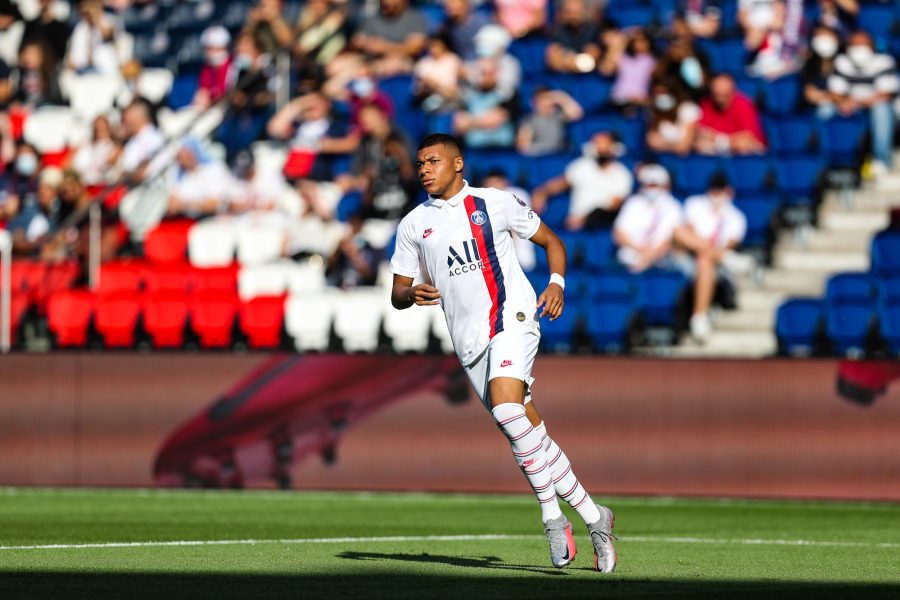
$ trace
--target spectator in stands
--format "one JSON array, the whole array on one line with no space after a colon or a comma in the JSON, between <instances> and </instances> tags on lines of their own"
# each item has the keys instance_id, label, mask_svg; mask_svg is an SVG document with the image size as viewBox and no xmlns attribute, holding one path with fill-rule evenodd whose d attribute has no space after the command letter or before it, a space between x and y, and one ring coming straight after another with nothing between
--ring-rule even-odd
<instances>
[{"instance_id":1,"label":"spectator in stands","mask_svg":"<svg viewBox=\"0 0 900 600\"><path fill-rule=\"evenodd\" d=\"M871 36L866 31L856 31L848 39L846 51L835 58L835 72L828 79L828 90L833 94L838 111L843 115L851 115L867 111L871 120L873 163L872 168L876 177L884 174L891 169L894 137L895 119L892 103L900 90L900 83L895 62L892 56L876 52Z\"/></svg>"},{"instance_id":2,"label":"spectator in stands","mask_svg":"<svg viewBox=\"0 0 900 600\"><path fill-rule=\"evenodd\" d=\"M11 164L7 165L5 172L5 189L8 195L18 197L21 207L27 207L29 203L33 202L37 189L40 171L40 156L35 147L28 143L22 141L15 149Z\"/></svg>"},{"instance_id":3,"label":"spectator in stands","mask_svg":"<svg viewBox=\"0 0 900 600\"><path fill-rule=\"evenodd\" d=\"M858 0L818 0L818 10L815 24L825 26L838 32L842 36L847 35L856 28L857 20L860 9Z\"/></svg>"},{"instance_id":4,"label":"spectator in stands","mask_svg":"<svg viewBox=\"0 0 900 600\"><path fill-rule=\"evenodd\" d=\"M473 10L469 0L447 0L443 3L446 17L443 28L449 42L451 51L466 61L475 60L478 56L476 51L475 36L480 29L491 22L490 17L483 12Z\"/></svg>"},{"instance_id":5,"label":"spectator in stands","mask_svg":"<svg viewBox=\"0 0 900 600\"><path fill-rule=\"evenodd\" d=\"M72 159L71 166L87 186L102 186L109 181L109 173L115 162L121 149L114 139L109 120L105 115L98 115L93 121L91 139L77 150Z\"/></svg>"},{"instance_id":6,"label":"spectator in stands","mask_svg":"<svg viewBox=\"0 0 900 600\"><path fill-rule=\"evenodd\" d=\"M737 90L733 77L727 74L719 74L711 81L709 95L700 102L701 114L695 147L697 151L706 154L760 154L765 152L766 144L760 117L752 101Z\"/></svg>"},{"instance_id":7,"label":"spectator in stands","mask_svg":"<svg viewBox=\"0 0 900 600\"><path fill-rule=\"evenodd\" d=\"M571 198L568 215L565 222L566 228L572 231L608 227L613 223L624 199L632 192L633 178L628 168L616 159L620 152L614 135L608 132L597 132L585 147L585 154L567 165L564 175L551 179L533 191L533 207L538 213L543 212L549 198L571 189Z\"/></svg>"},{"instance_id":8,"label":"spectator in stands","mask_svg":"<svg viewBox=\"0 0 900 600\"><path fill-rule=\"evenodd\" d=\"M738 23L742 27L746 41L752 37L760 35L759 31L765 31L770 27L775 19L774 0L738 0Z\"/></svg>"},{"instance_id":9,"label":"spectator in stands","mask_svg":"<svg viewBox=\"0 0 900 600\"><path fill-rule=\"evenodd\" d=\"M797 71L802 66L804 46L803 15L803 2L776 0L772 6L772 20L767 26L750 29L745 38L745 47L754 54L750 67L750 73L771 80Z\"/></svg>"},{"instance_id":10,"label":"spectator in stands","mask_svg":"<svg viewBox=\"0 0 900 600\"><path fill-rule=\"evenodd\" d=\"M348 29L346 3L333 0L309 0L305 4L298 17L294 47L294 59L297 69L303 74L314 74L322 78L325 67L346 48Z\"/></svg>"},{"instance_id":11,"label":"spectator in stands","mask_svg":"<svg viewBox=\"0 0 900 600\"><path fill-rule=\"evenodd\" d=\"M18 84L13 93L12 100L30 111L44 105L56 105L62 103L62 96L59 88L58 73L52 61L48 60L46 48L39 42L30 42L24 45L20 53L18 66L14 69L13 78Z\"/></svg>"},{"instance_id":12,"label":"spectator in stands","mask_svg":"<svg viewBox=\"0 0 900 600\"><path fill-rule=\"evenodd\" d=\"M362 234L363 219L357 215L350 219L348 232L341 240L337 248L328 260L326 270L326 277L329 284L345 289L349 289L361 286L373 286L376 282L378 271L378 266L384 258L384 251L374 247Z\"/></svg>"},{"instance_id":13,"label":"spectator in stands","mask_svg":"<svg viewBox=\"0 0 900 600\"><path fill-rule=\"evenodd\" d=\"M548 0L493 0L497 20L514 38L521 38L532 33L537 33L543 30L546 24L548 14L547 7Z\"/></svg>"},{"instance_id":14,"label":"spectator in stands","mask_svg":"<svg viewBox=\"0 0 900 600\"><path fill-rule=\"evenodd\" d=\"M611 102L622 107L638 107L647 104L651 79L656 66L656 60L649 37L644 29L636 28L626 35L609 37L609 48L600 66L600 73L609 76L616 75L611 94Z\"/></svg>"},{"instance_id":15,"label":"spectator in stands","mask_svg":"<svg viewBox=\"0 0 900 600\"><path fill-rule=\"evenodd\" d=\"M271 54L280 49L291 48L294 40L294 32L291 26L283 17L284 8L282 0L259 0L249 13L247 25L245 30L252 33L256 42L263 52Z\"/></svg>"},{"instance_id":16,"label":"spectator in stands","mask_svg":"<svg viewBox=\"0 0 900 600\"><path fill-rule=\"evenodd\" d=\"M0 0L0 60L11 66L16 64L17 57L24 31L24 25L22 21L22 16L16 3L10 0Z\"/></svg>"},{"instance_id":17,"label":"spectator in stands","mask_svg":"<svg viewBox=\"0 0 900 600\"><path fill-rule=\"evenodd\" d=\"M227 205L228 194L232 192L233 180L225 164L210 157L197 139L189 137L183 140L177 154L176 162L169 171L169 195L166 213L170 216L181 216L196 218L217 214L225 209Z\"/></svg>"},{"instance_id":18,"label":"spectator in stands","mask_svg":"<svg viewBox=\"0 0 900 600\"><path fill-rule=\"evenodd\" d=\"M677 232L675 238L681 252L676 253L676 266L688 277L694 280L694 296L692 316L689 323L692 336L701 343L707 339L713 328L708 313L716 292L718 278L722 277L722 284L729 289L732 296L734 289L731 279L734 275L752 268L753 259L733 252L741 244L746 233L746 218L732 203L734 192L725 176L717 173L711 180L706 194L693 196L686 200L684 209L685 226Z\"/></svg>"},{"instance_id":19,"label":"spectator in stands","mask_svg":"<svg viewBox=\"0 0 900 600\"><path fill-rule=\"evenodd\" d=\"M413 62L421 53L425 46L428 24L424 16L417 10L409 6L408 0L381 0L380 12L373 17L365 19L353 40L353 44L366 56L375 60L374 65L375 72L381 77L387 77L412 71Z\"/></svg>"},{"instance_id":20,"label":"spectator in stands","mask_svg":"<svg viewBox=\"0 0 900 600\"><path fill-rule=\"evenodd\" d=\"M658 62L654 75L654 80L664 80L674 82L688 92L695 101L699 99L706 89L711 77L708 59L705 54L697 50L691 38L687 36L679 36L671 41L668 48Z\"/></svg>"},{"instance_id":21,"label":"spectator in stands","mask_svg":"<svg viewBox=\"0 0 900 600\"><path fill-rule=\"evenodd\" d=\"M531 196L527 191L517 186L513 185L508 176L503 170L495 169L487 174L481 183L483 187L490 187L499 189L512 194L519 200L528 206L532 205ZM520 264L527 273L536 267L535 245L528 240L520 238L517 236L512 236L514 249Z\"/></svg>"},{"instance_id":22,"label":"spectator in stands","mask_svg":"<svg viewBox=\"0 0 900 600\"><path fill-rule=\"evenodd\" d=\"M519 61L513 56L508 51L512 39L507 31L499 25L489 24L481 28L475 37L476 53L480 58L474 61L469 61L464 64L463 77L468 84L474 86L480 86L482 73L481 69L482 59L491 59L497 63L496 76L497 80L496 87L497 91L504 100L511 100L517 93L521 83L522 71Z\"/></svg>"},{"instance_id":23,"label":"spectator in stands","mask_svg":"<svg viewBox=\"0 0 900 600\"><path fill-rule=\"evenodd\" d=\"M358 129L360 125L359 113L363 107L372 104L378 105L389 118L394 118L394 104L392 98L383 90L379 86L373 73L367 65L359 76L351 81L348 87L348 93L343 99L349 102L351 110L351 124Z\"/></svg>"},{"instance_id":24,"label":"spectator in stands","mask_svg":"<svg viewBox=\"0 0 900 600\"><path fill-rule=\"evenodd\" d=\"M55 10L55 0L39 0L39 13L35 18L26 22L23 33L20 48L29 43L36 42L45 46L48 50L48 59L54 65L59 65L65 56L70 34L70 29L67 23L57 18Z\"/></svg>"},{"instance_id":25,"label":"spectator in stands","mask_svg":"<svg viewBox=\"0 0 900 600\"><path fill-rule=\"evenodd\" d=\"M68 67L78 73L95 72L105 75L113 76L119 74L120 60L116 46L117 29L116 22L112 17L104 12L102 0L82 0L78 7L79 19L72 32L68 50Z\"/></svg>"},{"instance_id":26,"label":"spectator in stands","mask_svg":"<svg viewBox=\"0 0 900 600\"><path fill-rule=\"evenodd\" d=\"M231 36L226 28L217 25L206 28L201 35L201 40L204 50L204 65L201 69L199 77L198 88L193 98L192 105L199 110L204 110L224 98L231 88L233 83L233 58L230 51Z\"/></svg>"},{"instance_id":27,"label":"spectator in stands","mask_svg":"<svg viewBox=\"0 0 900 600\"><path fill-rule=\"evenodd\" d=\"M693 147L701 112L699 106L690 100L681 87L668 85L664 80L653 84L652 90L646 139L647 146L655 152L670 153L685 155L689 153Z\"/></svg>"},{"instance_id":28,"label":"spectator in stands","mask_svg":"<svg viewBox=\"0 0 900 600\"><path fill-rule=\"evenodd\" d=\"M679 0L677 7L677 18L684 24L691 36L699 38L714 38L718 34L721 24L721 9L713 2L709 0Z\"/></svg>"},{"instance_id":29,"label":"spectator in stands","mask_svg":"<svg viewBox=\"0 0 900 600\"><path fill-rule=\"evenodd\" d=\"M118 162L118 170L125 181L137 183L158 173L160 166L153 160L164 146L165 138L153 122L150 105L145 101L138 98L123 111L122 124L126 138Z\"/></svg>"},{"instance_id":30,"label":"spectator in stands","mask_svg":"<svg viewBox=\"0 0 900 600\"><path fill-rule=\"evenodd\" d=\"M836 111L833 97L828 88L828 80L834 73L834 60L840 50L841 42L838 32L824 25L817 25L814 30L810 42L810 52L802 71L803 89L803 96L805 103L816 110L817 116L821 119L826 120L832 117Z\"/></svg>"},{"instance_id":31,"label":"spectator in stands","mask_svg":"<svg viewBox=\"0 0 900 600\"><path fill-rule=\"evenodd\" d=\"M546 51L546 65L552 71L567 73L588 73L596 70L602 55L602 50L599 40L599 30L596 24L591 21L586 10L584 0L563 0L559 6L550 43Z\"/></svg>"},{"instance_id":32,"label":"spectator in stands","mask_svg":"<svg viewBox=\"0 0 900 600\"><path fill-rule=\"evenodd\" d=\"M14 253L19 255L34 256L38 253L45 236L52 233L57 223L55 210L58 203L57 194L58 189L62 182L62 171L55 167L45 168L37 180L37 185L34 194L29 196L18 196L15 202L19 208L16 216L7 223L7 229L12 233Z\"/></svg>"},{"instance_id":33,"label":"spectator in stands","mask_svg":"<svg viewBox=\"0 0 900 600\"><path fill-rule=\"evenodd\" d=\"M515 141L515 128L513 123L514 99L506 98L499 86L498 70L500 65L496 59L484 58L479 61L478 68L479 72L478 85L469 85L462 95L464 109L454 114L453 125L455 133L462 136L467 146L471 148L511 148Z\"/></svg>"},{"instance_id":34,"label":"spectator in stands","mask_svg":"<svg viewBox=\"0 0 900 600\"><path fill-rule=\"evenodd\" d=\"M519 153L534 156L564 151L567 145L566 124L581 119L584 114L583 107L568 94L561 90L551 90L545 87L537 87L533 93L532 98L533 112L524 118L519 126L516 141L516 147Z\"/></svg>"},{"instance_id":35,"label":"spectator in stands","mask_svg":"<svg viewBox=\"0 0 900 600\"><path fill-rule=\"evenodd\" d=\"M235 178L231 189L228 194L228 209L231 214L256 217L260 215L272 215L278 219L284 218L290 211L284 211L284 199L290 194L290 188L281 173L274 169L258 169L252 153L248 149L239 153L235 160L232 171ZM295 211L297 215L307 212L298 205Z\"/></svg>"},{"instance_id":36,"label":"spectator in stands","mask_svg":"<svg viewBox=\"0 0 900 600\"><path fill-rule=\"evenodd\" d=\"M353 157L350 175L338 178L344 189L363 192L363 218L397 220L408 211L416 186L416 175L412 159L411 143L405 133L392 123L382 108L374 104L364 106L360 113L362 140Z\"/></svg>"},{"instance_id":37,"label":"spectator in stands","mask_svg":"<svg viewBox=\"0 0 900 600\"><path fill-rule=\"evenodd\" d=\"M422 109L427 113L446 112L458 107L459 101L459 82L462 72L462 62L459 56L451 51L446 36L431 36L427 43L428 53L418 60L413 71L413 93Z\"/></svg>"},{"instance_id":38,"label":"spectator in stands","mask_svg":"<svg viewBox=\"0 0 900 600\"><path fill-rule=\"evenodd\" d=\"M613 229L613 238L619 249L617 254L618 260L632 272L639 273L655 266L667 266L676 232L683 224L683 217L681 205L670 193L670 179L667 171L661 165L649 164L638 169L637 177L640 187L639 191L626 200L620 213L615 221Z\"/></svg>"}]
</instances>

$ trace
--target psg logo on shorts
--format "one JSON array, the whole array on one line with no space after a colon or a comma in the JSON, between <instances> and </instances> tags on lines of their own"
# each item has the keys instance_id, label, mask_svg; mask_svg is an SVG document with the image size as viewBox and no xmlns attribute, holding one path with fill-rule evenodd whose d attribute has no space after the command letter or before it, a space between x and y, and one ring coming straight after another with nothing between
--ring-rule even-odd
<instances>
[{"instance_id":1,"label":"psg logo on shorts","mask_svg":"<svg viewBox=\"0 0 900 600\"><path fill-rule=\"evenodd\" d=\"M472 223L478 226L482 226L487 220L486 214L482 211L478 210L473 212L470 217Z\"/></svg>"}]
</instances>

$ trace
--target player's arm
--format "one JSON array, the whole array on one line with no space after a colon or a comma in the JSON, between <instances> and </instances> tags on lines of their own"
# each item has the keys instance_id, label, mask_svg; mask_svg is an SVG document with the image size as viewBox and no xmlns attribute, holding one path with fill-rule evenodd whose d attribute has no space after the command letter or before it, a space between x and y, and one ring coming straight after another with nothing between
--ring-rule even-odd
<instances>
[{"instance_id":1,"label":"player's arm","mask_svg":"<svg viewBox=\"0 0 900 600\"><path fill-rule=\"evenodd\" d=\"M437 289L429 284L424 283L413 286L413 278L401 275L394 274L391 301L395 309L402 310L408 308L415 304L422 306L437 305L441 296Z\"/></svg>"},{"instance_id":2,"label":"player's arm","mask_svg":"<svg viewBox=\"0 0 900 600\"><path fill-rule=\"evenodd\" d=\"M549 316L553 321L561 315L564 304L564 278L567 266L567 253L565 245L559 237L545 224L541 223L537 231L530 239L534 243L545 250L551 275L550 282L547 287L540 295L537 301L537 307L544 306L540 317Z\"/></svg>"}]
</instances>

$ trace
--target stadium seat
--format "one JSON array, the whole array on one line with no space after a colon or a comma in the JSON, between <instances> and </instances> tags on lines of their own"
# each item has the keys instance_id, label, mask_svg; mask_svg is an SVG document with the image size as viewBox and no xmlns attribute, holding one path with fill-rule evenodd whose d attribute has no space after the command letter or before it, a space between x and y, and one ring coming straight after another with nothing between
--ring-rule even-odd
<instances>
[{"instance_id":1,"label":"stadium seat","mask_svg":"<svg viewBox=\"0 0 900 600\"><path fill-rule=\"evenodd\" d=\"M881 306L879 310L879 315L880 333L892 353L896 355L900 354L900 305L892 306Z\"/></svg>"},{"instance_id":2,"label":"stadium seat","mask_svg":"<svg viewBox=\"0 0 900 600\"><path fill-rule=\"evenodd\" d=\"M528 173L528 184L532 190L540 185L553 178L564 174L567 165L578 156L567 153L557 153L528 159L527 165Z\"/></svg>"},{"instance_id":3,"label":"stadium seat","mask_svg":"<svg viewBox=\"0 0 900 600\"><path fill-rule=\"evenodd\" d=\"M105 263L100 267L97 291L100 295L107 295L121 293L135 293L141 290L145 265L141 261L123 260Z\"/></svg>"},{"instance_id":4,"label":"stadium seat","mask_svg":"<svg viewBox=\"0 0 900 600\"><path fill-rule=\"evenodd\" d=\"M563 311L560 317L554 320L544 317L541 321L540 325L541 329L541 338L540 343L542 348L554 352L568 352L572 350L575 342L575 335L580 318L578 311L573 306Z\"/></svg>"},{"instance_id":5,"label":"stadium seat","mask_svg":"<svg viewBox=\"0 0 900 600\"><path fill-rule=\"evenodd\" d=\"M184 31L197 34L212 23L215 16L216 9L215 3L210 0L199 0L192 2L183 2L175 4L170 12L166 21L166 26L169 31Z\"/></svg>"},{"instance_id":6,"label":"stadium seat","mask_svg":"<svg viewBox=\"0 0 900 600\"><path fill-rule=\"evenodd\" d=\"M786 203L792 204L813 205L818 199L818 191L821 181L823 166L819 158L815 156L804 156L782 158L775 162L775 169L777 188L784 194Z\"/></svg>"},{"instance_id":7,"label":"stadium seat","mask_svg":"<svg viewBox=\"0 0 900 600\"><path fill-rule=\"evenodd\" d=\"M892 278L900 276L900 232L896 231L882 231L873 238L871 246L871 257L872 271L875 276L883 279Z\"/></svg>"},{"instance_id":8,"label":"stadium seat","mask_svg":"<svg viewBox=\"0 0 900 600\"><path fill-rule=\"evenodd\" d=\"M283 296L287 288L287 272L283 265L277 264L263 264L259 265L244 265L238 273L238 293L241 300L248 301L260 296Z\"/></svg>"},{"instance_id":9,"label":"stadium seat","mask_svg":"<svg viewBox=\"0 0 900 600\"><path fill-rule=\"evenodd\" d=\"M583 247L583 263L586 268L593 270L601 270L607 268L615 263L615 245L613 241L611 229L600 229L587 232L585 236Z\"/></svg>"},{"instance_id":10,"label":"stadium seat","mask_svg":"<svg viewBox=\"0 0 900 600\"><path fill-rule=\"evenodd\" d=\"M237 297L217 291L210 292L195 292L191 297L190 316L191 328L198 338L201 348L226 348L231 345L238 305Z\"/></svg>"},{"instance_id":11,"label":"stadium seat","mask_svg":"<svg viewBox=\"0 0 900 600\"><path fill-rule=\"evenodd\" d=\"M867 339L872 325L874 313L872 302L842 304L828 307L826 318L826 335L833 345L836 352L841 355L860 356L865 353L867 346Z\"/></svg>"},{"instance_id":12,"label":"stadium seat","mask_svg":"<svg viewBox=\"0 0 900 600\"><path fill-rule=\"evenodd\" d=\"M122 14L122 22L126 31L133 33L151 31L164 21L168 13L169 5L159 2L151 2L138 5L129 2Z\"/></svg>"},{"instance_id":13,"label":"stadium seat","mask_svg":"<svg viewBox=\"0 0 900 600\"><path fill-rule=\"evenodd\" d=\"M893 31L895 26L895 7L889 3L860 3L859 13L857 19L857 27L868 32L876 42L876 45L886 43Z\"/></svg>"},{"instance_id":14,"label":"stadium seat","mask_svg":"<svg viewBox=\"0 0 900 600\"><path fill-rule=\"evenodd\" d=\"M556 231L562 231L564 228L564 222L568 214L570 205L570 193L563 193L550 197L541 217L543 222ZM541 256L542 252L536 252L536 258L540 261L545 261L547 257Z\"/></svg>"},{"instance_id":15,"label":"stadium seat","mask_svg":"<svg viewBox=\"0 0 900 600\"><path fill-rule=\"evenodd\" d=\"M269 296L267 297L258 297L242 303L239 309L239 325L242 332L246 336L250 347L256 349L276 349L281 345L285 300L284 296Z\"/></svg>"},{"instance_id":16,"label":"stadium seat","mask_svg":"<svg viewBox=\"0 0 900 600\"><path fill-rule=\"evenodd\" d=\"M549 44L549 40L542 36L528 36L524 38L514 40L510 46L509 51L513 56L519 60L523 71L524 79L528 79L532 76L544 72L545 68L545 59L546 49Z\"/></svg>"},{"instance_id":17,"label":"stadium seat","mask_svg":"<svg viewBox=\"0 0 900 600\"><path fill-rule=\"evenodd\" d=\"M775 327L780 354L808 356L815 353L821 328L823 309L822 303L819 299L793 298L782 303L777 310Z\"/></svg>"},{"instance_id":18,"label":"stadium seat","mask_svg":"<svg viewBox=\"0 0 900 600\"><path fill-rule=\"evenodd\" d=\"M133 52L134 58L140 61L146 68L166 68L172 60L172 53L169 51L172 46L172 41L167 32L148 30L149 31L135 32L133 39Z\"/></svg>"},{"instance_id":19,"label":"stadium seat","mask_svg":"<svg viewBox=\"0 0 900 600\"><path fill-rule=\"evenodd\" d=\"M252 226L239 227L236 234L237 246L237 258L241 265L259 265L277 260L283 253L286 240L286 232L283 226L265 226L261 224L256 224Z\"/></svg>"},{"instance_id":20,"label":"stadium seat","mask_svg":"<svg viewBox=\"0 0 900 600\"><path fill-rule=\"evenodd\" d=\"M628 336L634 317L634 308L630 301L617 300L609 299L592 303L587 313L586 330L594 349L601 352L616 353L622 352L628 349Z\"/></svg>"},{"instance_id":21,"label":"stadium seat","mask_svg":"<svg viewBox=\"0 0 900 600\"><path fill-rule=\"evenodd\" d=\"M865 136L868 130L868 119L862 116L856 116L848 117L836 116L822 123L820 131L820 143L822 152L830 167L855 167L860 164L865 150L864 145Z\"/></svg>"},{"instance_id":22,"label":"stadium seat","mask_svg":"<svg viewBox=\"0 0 900 600\"><path fill-rule=\"evenodd\" d=\"M190 303L189 296L183 293L171 292L149 293L144 299L143 320L144 328L149 335L154 348L180 348L184 346L187 321Z\"/></svg>"},{"instance_id":23,"label":"stadium seat","mask_svg":"<svg viewBox=\"0 0 900 600\"><path fill-rule=\"evenodd\" d=\"M383 324L386 335L391 338L394 351L399 353L408 352L424 352L428 349L432 320L430 307L421 307L415 306L403 311L396 310L390 306L386 306L384 312L384 319Z\"/></svg>"},{"instance_id":24,"label":"stadium seat","mask_svg":"<svg viewBox=\"0 0 900 600\"><path fill-rule=\"evenodd\" d=\"M744 72L748 61L748 53L742 38L726 38L712 43L702 44L705 46L714 72L726 72L734 75L738 75Z\"/></svg>"},{"instance_id":25,"label":"stadium seat","mask_svg":"<svg viewBox=\"0 0 900 600\"><path fill-rule=\"evenodd\" d=\"M94 295L86 290L62 290L51 295L47 303L48 327L55 337L56 345L60 347L83 347L87 345L88 335L88 330L93 313L94 301Z\"/></svg>"},{"instance_id":26,"label":"stadium seat","mask_svg":"<svg viewBox=\"0 0 900 600\"><path fill-rule=\"evenodd\" d=\"M331 291L289 296L285 304L285 327L288 333L294 340L295 347L299 351L324 351L328 349L330 344L330 335L335 305L335 293Z\"/></svg>"},{"instance_id":27,"label":"stadium seat","mask_svg":"<svg viewBox=\"0 0 900 600\"><path fill-rule=\"evenodd\" d=\"M74 127L74 121L72 113L68 108L47 106L38 109L31 113L25 121L23 135L25 141L34 146L39 154L52 154L64 151L68 146L70 134Z\"/></svg>"},{"instance_id":28,"label":"stadium seat","mask_svg":"<svg viewBox=\"0 0 900 600\"><path fill-rule=\"evenodd\" d=\"M625 29L633 27L646 27L654 21L655 17L653 8L649 6L643 6L638 4L620 3L610 3L605 12L605 18L616 25L618 29Z\"/></svg>"},{"instance_id":29,"label":"stadium seat","mask_svg":"<svg viewBox=\"0 0 900 600\"><path fill-rule=\"evenodd\" d=\"M673 174L675 182L675 189L682 194L691 195L705 192L711 177L725 168L720 158L700 155L692 155L679 158L674 162L675 170Z\"/></svg>"},{"instance_id":30,"label":"stadium seat","mask_svg":"<svg viewBox=\"0 0 900 600\"><path fill-rule=\"evenodd\" d=\"M768 114L779 115L790 115L796 112L801 96L802 85L799 77L790 75L766 82L762 87L762 100L764 104L765 110Z\"/></svg>"},{"instance_id":31,"label":"stadium seat","mask_svg":"<svg viewBox=\"0 0 900 600\"><path fill-rule=\"evenodd\" d=\"M595 300L612 301L622 301L633 302L636 294L635 283L635 277L629 273L624 271L607 271L590 277L586 283L585 301L591 305Z\"/></svg>"},{"instance_id":32,"label":"stadium seat","mask_svg":"<svg viewBox=\"0 0 900 600\"><path fill-rule=\"evenodd\" d=\"M44 271L44 277L34 280L36 287L31 290L31 294L39 315L46 315L47 302L50 295L56 292L72 288L79 277L81 272L79 263L75 261L68 261L45 266Z\"/></svg>"},{"instance_id":33,"label":"stadium seat","mask_svg":"<svg viewBox=\"0 0 900 600\"><path fill-rule=\"evenodd\" d=\"M612 80L601 76L595 73L587 74L555 74L540 81L538 85L546 85L551 88L563 90L575 99L582 107L587 115L607 109L609 105L609 98L612 87ZM522 100L530 101L531 94Z\"/></svg>"},{"instance_id":34,"label":"stadium seat","mask_svg":"<svg viewBox=\"0 0 900 600\"><path fill-rule=\"evenodd\" d=\"M737 197L747 194L754 194L770 187L772 174L771 164L766 157L756 156L736 156L726 161L725 165L729 176L730 181L735 190Z\"/></svg>"},{"instance_id":35,"label":"stadium seat","mask_svg":"<svg viewBox=\"0 0 900 600\"><path fill-rule=\"evenodd\" d=\"M493 171L503 172L513 183L520 183L526 169L526 159L513 150L500 149L496 150L472 149L467 151L465 164L468 178L473 182L481 182L483 178Z\"/></svg>"},{"instance_id":36,"label":"stadium seat","mask_svg":"<svg viewBox=\"0 0 900 600\"><path fill-rule=\"evenodd\" d=\"M192 287L194 270L187 264L170 263L172 264L149 264L143 272L143 278L145 290L152 294L169 292L184 293L188 292Z\"/></svg>"},{"instance_id":37,"label":"stadium seat","mask_svg":"<svg viewBox=\"0 0 900 600\"><path fill-rule=\"evenodd\" d=\"M900 305L900 276L880 280L877 285L878 289L878 301L883 306L896 306Z\"/></svg>"},{"instance_id":38,"label":"stadium seat","mask_svg":"<svg viewBox=\"0 0 900 600\"><path fill-rule=\"evenodd\" d=\"M122 79L117 75L113 76L96 73L88 73L73 76L67 80L67 91L72 112L86 122L90 122L97 116L106 113L114 106L116 99L123 89Z\"/></svg>"},{"instance_id":39,"label":"stadium seat","mask_svg":"<svg viewBox=\"0 0 900 600\"><path fill-rule=\"evenodd\" d=\"M204 63L204 51L201 41L200 36L192 32L181 31L171 35L171 47L174 51L176 69L180 72L199 72Z\"/></svg>"},{"instance_id":40,"label":"stadium seat","mask_svg":"<svg viewBox=\"0 0 900 600\"><path fill-rule=\"evenodd\" d=\"M324 266L321 262L317 264L310 261L305 263L296 264L286 271L286 283L288 292L293 295L299 295L317 293L325 289L326 282Z\"/></svg>"},{"instance_id":41,"label":"stadium seat","mask_svg":"<svg viewBox=\"0 0 900 600\"><path fill-rule=\"evenodd\" d=\"M172 109L177 110L190 105L199 87L199 75L191 73L180 73L173 80L168 98L167 106Z\"/></svg>"},{"instance_id":42,"label":"stadium seat","mask_svg":"<svg viewBox=\"0 0 900 600\"><path fill-rule=\"evenodd\" d=\"M399 75L382 79L378 83L378 87L391 98L394 104L398 118L401 111L410 109L411 105L412 83L412 78L408 75Z\"/></svg>"},{"instance_id":43,"label":"stadium seat","mask_svg":"<svg viewBox=\"0 0 900 600\"><path fill-rule=\"evenodd\" d=\"M676 320L676 309L687 284L684 276L679 273L659 270L644 272L638 278L637 306L648 325L657 326L674 327Z\"/></svg>"},{"instance_id":44,"label":"stadium seat","mask_svg":"<svg viewBox=\"0 0 900 600\"><path fill-rule=\"evenodd\" d=\"M226 220L212 219L196 223L188 232L188 252L191 264L197 267L205 268L212 267L222 267L230 265L234 258L236 242L236 233L232 224Z\"/></svg>"},{"instance_id":45,"label":"stadium seat","mask_svg":"<svg viewBox=\"0 0 900 600\"><path fill-rule=\"evenodd\" d=\"M342 339L344 350L348 352L372 352L377 348L379 339L379 330L385 308L384 301L384 296L381 290L376 288L358 288L335 295L334 331Z\"/></svg>"},{"instance_id":46,"label":"stadium seat","mask_svg":"<svg viewBox=\"0 0 900 600\"><path fill-rule=\"evenodd\" d=\"M194 224L192 220L181 219L177 220L165 221L147 232L144 241L144 257L149 261L155 263L180 263L187 260L188 235L191 228Z\"/></svg>"},{"instance_id":47,"label":"stadium seat","mask_svg":"<svg viewBox=\"0 0 900 600\"><path fill-rule=\"evenodd\" d=\"M829 278L826 285L825 299L829 306L838 306L846 304L871 303L875 292L874 282L868 273L838 273Z\"/></svg>"},{"instance_id":48,"label":"stadium seat","mask_svg":"<svg viewBox=\"0 0 900 600\"><path fill-rule=\"evenodd\" d=\"M237 275L238 271L237 266L231 266L224 267L197 269L193 269L193 288L196 293L218 293L226 295L236 295L237 291Z\"/></svg>"},{"instance_id":49,"label":"stadium seat","mask_svg":"<svg viewBox=\"0 0 900 600\"><path fill-rule=\"evenodd\" d=\"M139 95L148 100L154 104L159 104L165 99L172 89L174 80L174 76L171 70L160 68L145 68L141 73L137 83L137 87Z\"/></svg>"},{"instance_id":50,"label":"stadium seat","mask_svg":"<svg viewBox=\"0 0 900 600\"><path fill-rule=\"evenodd\" d=\"M766 134L769 145L770 152L778 156L806 154L814 149L813 145L816 139L817 122L814 116L808 115L791 115L772 119L766 119Z\"/></svg>"},{"instance_id":51,"label":"stadium seat","mask_svg":"<svg viewBox=\"0 0 900 600\"><path fill-rule=\"evenodd\" d=\"M97 297L95 309L95 326L103 341L105 348L129 348L134 346L136 338L136 330L141 310L141 296L136 292L121 291L116 293L108 293L102 294Z\"/></svg>"}]
</instances>

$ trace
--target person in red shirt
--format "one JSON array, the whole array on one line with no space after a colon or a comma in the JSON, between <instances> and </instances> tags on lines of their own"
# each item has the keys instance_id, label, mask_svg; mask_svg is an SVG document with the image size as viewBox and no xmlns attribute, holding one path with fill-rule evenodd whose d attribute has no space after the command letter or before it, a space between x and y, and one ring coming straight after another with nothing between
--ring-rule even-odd
<instances>
[{"instance_id":1,"label":"person in red shirt","mask_svg":"<svg viewBox=\"0 0 900 600\"><path fill-rule=\"evenodd\" d=\"M695 147L698 152L705 154L763 154L766 150L766 142L760 118L756 108L750 99L736 90L734 78L727 74L720 74L713 78L710 84L708 96L702 99L700 103L701 113Z\"/></svg>"},{"instance_id":2,"label":"person in red shirt","mask_svg":"<svg viewBox=\"0 0 900 600\"><path fill-rule=\"evenodd\" d=\"M228 30L220 26L212 26L203 31L201 38L204 50L205 63L200 73L199 86L192 103L196 108L205 109L219 101L229 92L234 83L233 58L229 49L231 37Z\"/></svg>"}]
</instances>

